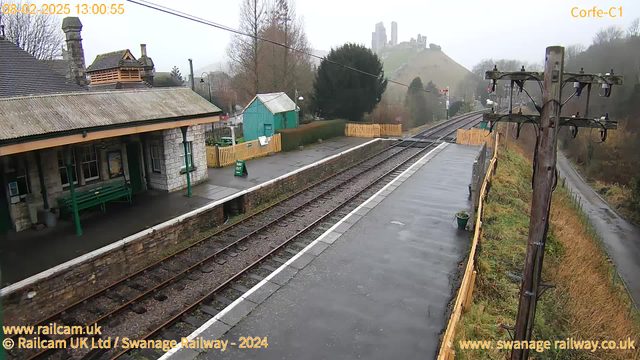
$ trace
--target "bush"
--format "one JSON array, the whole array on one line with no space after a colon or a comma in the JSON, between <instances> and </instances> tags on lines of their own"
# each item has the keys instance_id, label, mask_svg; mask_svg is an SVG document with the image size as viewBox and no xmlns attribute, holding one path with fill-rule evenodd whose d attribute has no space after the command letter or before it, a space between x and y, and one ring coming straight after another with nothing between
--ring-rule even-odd
<instances>
[{"instance_id":1,"label":"bush","mask_svg":"<svg viewBox=\"0 0 640 360\"><path fill-rule=\"evenodd\" d=\"M327 121L317 121L309 124L301 125L295 129L285 129L277 131L281 134L282 151L289 151L297 149L300 145L304 145L314 143L321 139L325 140L336 136L340 136L344 135L345 127L345 120L329 120Z\"/></svg>"}]
</instances>

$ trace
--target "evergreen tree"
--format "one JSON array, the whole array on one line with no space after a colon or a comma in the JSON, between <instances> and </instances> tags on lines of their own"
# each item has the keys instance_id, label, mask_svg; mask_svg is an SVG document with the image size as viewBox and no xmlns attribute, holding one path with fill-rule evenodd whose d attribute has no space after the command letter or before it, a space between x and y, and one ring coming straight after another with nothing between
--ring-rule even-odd
<instances>
[{"instance_id":1,"label":"evergreen tree","mask_svg":"<svg viewBox=\"0 0 640 360\"><path fill-rule=\"evenodd\" d=\"M314 94L312 98L314 108L319 115L328 118L342 118L354 121L360 121L365 112L371 112L380 101L388 83L384 77L383 66L378 56L362 45L348 43L338 48L331 50L326 59L322 61L318 69L314 83ZM370 74L375 74L376 77L346 68L328 61L333 61Z\"/></svg>"},{"instance_id":2,"label":"evergreen tree","mask_svg":"<svg viewBox=\"0 0 640 360\"><path fill-rule=\"evenodd\" d=\"M181 85L184 83L184 79L183 79L181 74L180 71L177 66L174 66L171 71L170 75L175 85Z\"/></svg>"},{"instance_id":3,"label":"evergreen tree","mask_svg":"<svg viewBox=\"0 0 640 360\"><path fill-rule=\"evenodd\" d=\"M405 107L407 107L410 113L411 119L411 126L416 127L424 124L431 120L429 117L429 112L427 108L427 101L421 78L416 76L412 81L407 91L405 99Z\"/></svg>"}]
</instances>

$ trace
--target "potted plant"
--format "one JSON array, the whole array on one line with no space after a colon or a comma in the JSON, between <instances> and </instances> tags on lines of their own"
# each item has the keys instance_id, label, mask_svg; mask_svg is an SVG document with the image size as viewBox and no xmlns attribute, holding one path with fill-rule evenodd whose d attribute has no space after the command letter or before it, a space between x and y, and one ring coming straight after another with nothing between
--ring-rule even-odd
<instances>
[{"instance_id":1,"label":"potted plant","mask_svg":"<svg viewBox=\"0 0 640 360\"><path fill-rule=\"evenodd\" d=\"M469 219L469 215L466 211L462 210L456 214L457 224L459 229L465 229L466 226Z\"/></svg>"}]
</instances>

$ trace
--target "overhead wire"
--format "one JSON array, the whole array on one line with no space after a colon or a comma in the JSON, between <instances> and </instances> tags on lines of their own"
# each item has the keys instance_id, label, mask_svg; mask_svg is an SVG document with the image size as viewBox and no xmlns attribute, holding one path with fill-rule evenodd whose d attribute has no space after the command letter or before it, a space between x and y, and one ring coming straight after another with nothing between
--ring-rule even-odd
<instances>
[{"instance_id":1,"label":"overhead wire","mask_svg":"<svg viewBox=\"0 0 640 360\"><path fill-rule=\"evenodd\" d=\"M358 73L380 79L381 76L358 69L348 65L331 60L323 56L319 56L300 49L295 48L272 40L251 34L208 20L170 8L147 1L143 0L126 0L129 2L185 19L230 32L235 34L249 37L294 51L304 55L324 61ZM410 85L387 78L384 79L389 83L390 83L410 88ZM432 92L426 89L422 89L420 90L431 94Z\"/></svg>"}]
</instances>

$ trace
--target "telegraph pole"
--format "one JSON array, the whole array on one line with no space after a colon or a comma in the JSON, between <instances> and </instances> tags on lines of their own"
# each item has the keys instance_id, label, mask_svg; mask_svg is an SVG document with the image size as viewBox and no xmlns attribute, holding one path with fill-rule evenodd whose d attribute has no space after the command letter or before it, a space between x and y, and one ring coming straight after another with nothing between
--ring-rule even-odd
<instances>
[{"instance_id":1,"label":"telegraph pole","mask_svg":"<svg viewBox=\"0 0 640 360\"><path fill-rule=\"evenodd\" d=\"M496 91L497 80L511 80L511 90L516 84L522 93L525 82L532 79L542 83L542 104L536 105L540 115L534 116L512 113L512 96L508 96L510 101L508 114L484 114L484 120L493 124L500 122L517 122L517 137L524 123L534 122L538 138L536 152L534 159L533 192L529 230L523 275L514 277L521 282L518 312L516 320L514 340L521 343L531 341L535 320L537 300L549 285L541 284L541 279L546 237L548 232L552 193L557 182L556 172L558 132L561 126L570 126L575 138L579 127L596 128L600 130L602 142L606 139L607 130L617 128L617 122L608 120L608 116L600 118L587 118L591 85L598 84L605 90L602 96L607 97L611 94L612 85L622 85L622 77L613 75L613 70L606 74L564 73L564 47L553 46L546 49L544 73L525 71L524 66L520 72L499 72L497 68L492 71L487 71L485 78L493 81L493 91ZM577 114L571 117L561 117L561 109L563 104L562 95L562 87L569 82L573 83L574 92L570 97L579 97L583 89L587 88L587 103L583 118ZM514 349L511 354L511 360L528 360L528 349ZM500 96L498 96L498 111L500 111Z\"/></svg>"},{"instance_id":2,"label":"telegraph pole","mask_svg":"<svg viewBox=\"0 0 640 360\"><path fill-rule=\"evenodd\" d=\"M531 340L534 321L546 239L548 230L552 191L554 184L556 165L557 137L559 129L560 110L562 87L562 78L564 66L564 47L555 46L546 48L545 66L539 132L538 156L533 183L533 192L527 249L525 260L525 267L520 296L518 312L515 329L515 341ZM527 351L521 350L513 350L511 360L518 360L528 358Z\"/></svg>"}]
</instances>

